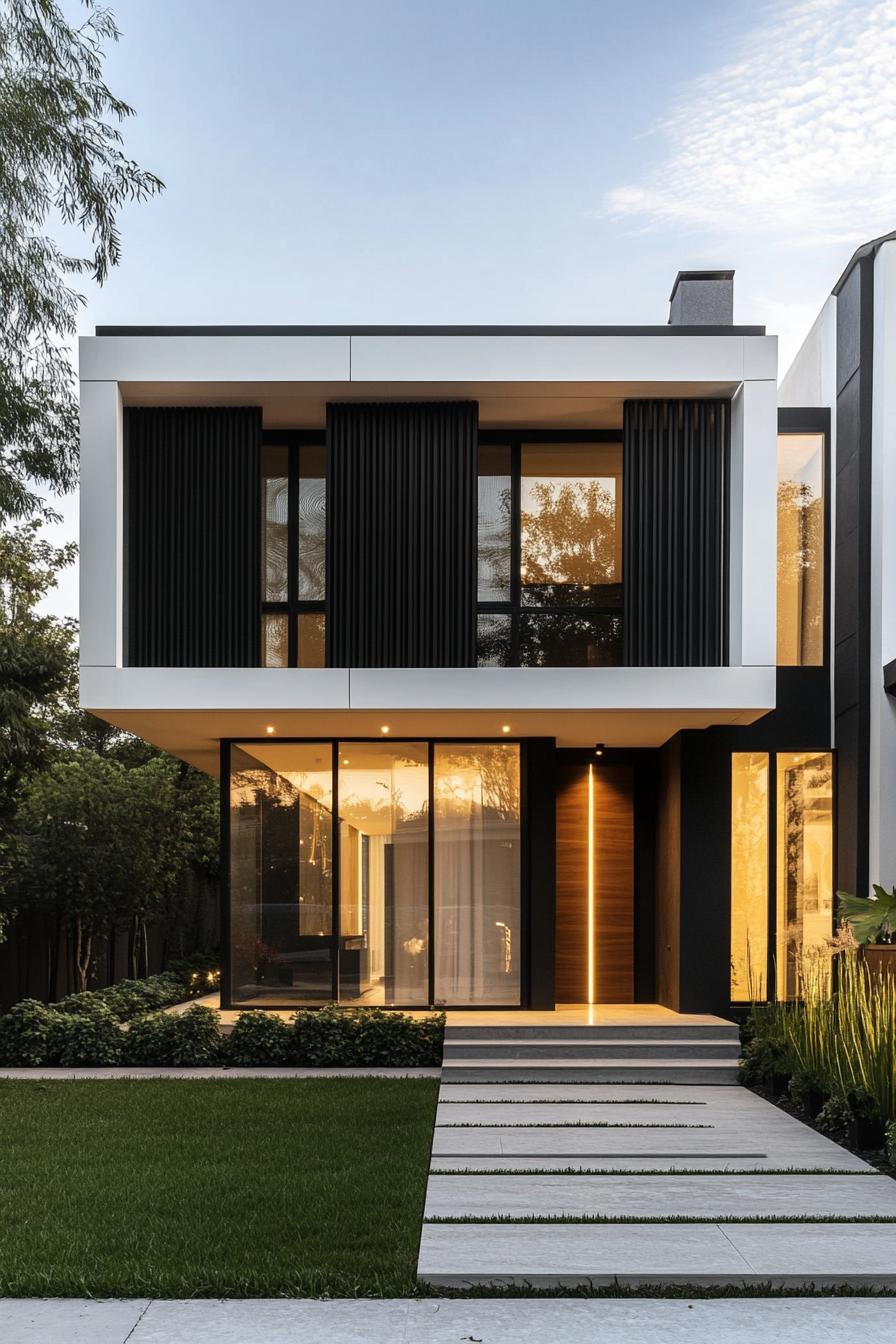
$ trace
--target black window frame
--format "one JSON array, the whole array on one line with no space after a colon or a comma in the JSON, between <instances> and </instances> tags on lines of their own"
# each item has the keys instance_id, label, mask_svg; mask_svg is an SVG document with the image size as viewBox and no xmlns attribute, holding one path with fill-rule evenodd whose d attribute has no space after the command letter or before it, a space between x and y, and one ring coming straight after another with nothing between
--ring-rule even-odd
<instances>
[{"instance_id":1,"label":"black window frame","mask_svg":"<svg viewBox=\"0 0 896 1344\"><path fill-rule=\"evenodd\" d=\"M482 600L476 594L477 648L477 666L487 666L478 662L479 638L478 634L479 616L484 615L509 615L511 622L510 662L503 666L520 667L520 635L521 617L531 615L563 616L581 618L611 615L623 621L624 572L620 586L620 600L616 605L600 604L574 606L522 605L521 562L521 473L522 451L524 445L589 443L623 445L622 425L617 429L567 430L479 430L479 446L508 447L510 452L511 506L510 567L510 595L508 601ZM617 517L617 527L625 526L621 508ZM622 645L620 641L620 661L613 666L623 666ZM478 584L478 525L476 531ZM580 664L563 664L563 666L580 666Z\"/></svg>"},{"instance_id":2,"label":"black window frame","mask_svg":"<svg viewBox=\"0 0 896 1344\"><path fill-rule=\"evenodd\" d=\"M300 600L298 595L299 581L299 542L298 509L301 453L303 448L324 449L326 475L327 461L326 431L321 430L262 430L262 449L269 447L286 448L288 456L287 522L287 600L278 602L264 601L263 588L265 580L263 564L260 579L262 589L260 609L261 617L258 635L259 665L264 667L264 616L284 614L287 618L288 650L286 667L298 668L298 618L303 614L322 614L327 620L327 599L313 600ZM263 549L266 520L263 512L261 522L261 534L260 543ZM325 653L324 667L328 666Z\"/></svg>"}]
</instances>

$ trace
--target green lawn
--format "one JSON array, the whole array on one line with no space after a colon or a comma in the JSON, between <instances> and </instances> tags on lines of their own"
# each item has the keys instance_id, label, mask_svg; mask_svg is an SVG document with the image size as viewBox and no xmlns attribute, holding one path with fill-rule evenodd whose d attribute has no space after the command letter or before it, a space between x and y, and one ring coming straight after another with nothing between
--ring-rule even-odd
<instances>
[{"instance_id":1,"label":"green lawn","mask_svg":"<svg viewBox=\"0 0 896 1344\"><path fill-rule=\"evenodd\" d=\"M406 1296L414 1291L416 1262L438 1086L438 1080L326 1079L121 1080L42 1082L0 1080L0 1296Z\"/></svg>"}]
</instances>

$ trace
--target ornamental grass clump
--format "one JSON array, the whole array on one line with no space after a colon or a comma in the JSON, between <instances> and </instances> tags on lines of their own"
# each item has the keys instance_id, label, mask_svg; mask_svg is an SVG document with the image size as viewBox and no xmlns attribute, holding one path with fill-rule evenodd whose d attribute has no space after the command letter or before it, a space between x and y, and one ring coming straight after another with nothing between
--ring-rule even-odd
<instances>
[{"instance_id":1,"label":"ornamental grass clump","mask_svg":"<svg viewBox=\"0 0 896 1344\"><path fill-rule=\"evenodd\" d=\"M896 977L872 973L855 945L841 942L833 962L824 948L806 953L799 971L799 1000L753 1007L749 1018L741 1072L742 1081L781 1094L781 1080L790 1075L789 1096L829 1132L849 1132L856 1147L881 1147L884 1125L896 1119Z\"/></svg>"}]
</instances>

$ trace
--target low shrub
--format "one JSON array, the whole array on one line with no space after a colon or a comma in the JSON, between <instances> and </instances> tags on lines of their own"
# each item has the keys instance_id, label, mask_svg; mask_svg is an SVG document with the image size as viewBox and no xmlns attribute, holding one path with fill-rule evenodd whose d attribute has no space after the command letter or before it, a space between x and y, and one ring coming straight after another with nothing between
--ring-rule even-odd
<instances>
[{"instance_id":1,"label":"low shrub","mask_svg":"<svg viewBox=\"0 0 896 1344\"><path fill-rule=\"evenodd\" d=\"M793 1103L803 1111L810 1119L814 1119L822 1110L828 1099L830 1089L822 1077L798 1067L789 1081L788 1094Z\"/></svg>"},{"instance_id":2,"label":"low shrub","mask_svg":"<svg viewBox=\"0 0 896 1344\"><path fill-rule=\"evenodd\" d=\"M346 1009L330 1004L318 1010L303 1010L295 1015L292 1030L293 1039L292 1056L295 1063L308 1067L409 1067L436 1066L440 1063L444 1030L444 1014L436 1014L423 1019L415 1019L403 1013L378 1009Z\"/></svg>"},{"instance_id":3,"label":"low shrub","mask_svg":"<svg viewBox=\"0 0 896 1344\"><path fill-rule=\"evenodd\" d=\"M826 1102L818 1114L815 1122L818 1129L831 1137L840 1139L846 1136L852 1123L852 1112L845 1098L841 1095L832 1095Z\"/></svg>"},{"instance_id":4,"label":"low shrub","mask_svg":"<svg viewBox=\"0 0 896 1344\"><path fill-rule=\"evenodd\" d=\"M34 999L24 999L0 1018L0 1064L15 1067L39 1066L47 1063L52 1046L52 1032L59 1013Z\"/></svg>"},{"instance_id":5,"label":"low shrub","mask_svg":"<svg viewBox=\"0 0 896 1344\"><path fill-rule=\"evenodd\" d=\"M886 1133L886 1145L885 1147L887 1159L892 1167L896 1168L896 1120L892 1120L887 1126Z\"/></svg>"},{"instance_id":6,"label":"low shrub","mask_svg":"<svg viewBox=\"0 0 896 1344\"><path fill-rule=\"evenodd\" d=\"M760 1086L777 1095L782 1094L788 1087L793 1065L792 1056L784 1033L782 1017L776 1004L763 1008L754 1008L752 1014L752 1036L743 1051L739 1074L740 1081L749 1086Z\"/></svg>"},{"instance_id":7,"label":"low shrub","mask_svg":"<svg viewBox=\"0 0 896 1344\"><path fill-rule=\"evenodd\" d=\"M126 1022L147 1013L180 1003L190 996L180 978L171 972L165 972L140 980L126 979L101 990L80 992L70 995L53 1006L59 1011L65 1014L85 1015L99 1009L111 1011L120 1022Z\"/></svg>"},{"instance_id":8,"label":"low shrub","mask_svg":"<svg viewBox=\"0 0 896 1344\"><path fill-rule=\"evenodd\" d=\"M238 1067L255 1067L290 1063L293 1040L293 1032L288 1024L282 1021L278 1015L258 1010L251 1010L240 1013L230 1035L225 1041L224 1052L227 1062Z\"/></svg>"},{"instance_id":9,"label":"low shrub","mask_svg":"<svg viewBox=\"0 0 896 1344\"><path fill-rule=\"evenodd\" d=\"M49 1033L47 1062L67 1067L90 1066L108 1066L118 1064L122 1056L123 1034L117 1017L104 1005L98 1004L88 1012L56 1013Z\"/></svg>"},{"instance_id":10,"label":"low shrub","mask_svg":"<svg viewBox=\"0 0 896 1344\"><path fill-rule=\"evenodd\" d=\"M133 1021L126 1034L124 1052L125 1061L133 1065L191 1067L215 1065L221 1062L223 1051L218 1025L218 1015L214 1010L197 1004L181 1014L153 1013Z\"/></svg>"}]
</instances>

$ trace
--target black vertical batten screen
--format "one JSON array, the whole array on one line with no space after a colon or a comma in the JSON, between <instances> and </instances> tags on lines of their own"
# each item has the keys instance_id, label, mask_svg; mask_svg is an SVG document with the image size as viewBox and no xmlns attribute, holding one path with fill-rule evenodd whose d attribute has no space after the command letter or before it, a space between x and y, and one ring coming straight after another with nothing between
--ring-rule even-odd
<instances>
[{"instance_id":1,"label":"black vertical batten screen","mask_svg":"<svg viewBox=\"0 0 896 1344\"><path fill-rule=\"evenodd\" d=\"M126 408L124 416L126 490L125 543L128 663L135 666L221 667L254 666L260 662L260 474L261 413L258 408Z\"/></svg>"},{"instance_id":2,"label":"black vertical batten screen","mask_svg":"<svg viewBox=\"0 0 896 1344\"><path fill-rule=\"evenodd\" d=\"M478 406L474 402L423 403L331 404L327 408L328 514L327 555L327 663L337 667L451 667L475 665L475 633Z\"/></svg>"},{"instance_id":3,"label":"black vertical batten screen","mask_svg":"<svg viewBox=\"0 0 896 1344\"><path fill-rule=\"evenodd\" d=\"M718 666L727 661L727 530L729 435L729 403L725 401L649 400L624 403L624 532L624 637L627 666Z\"/></svg>"}]
</instances>

